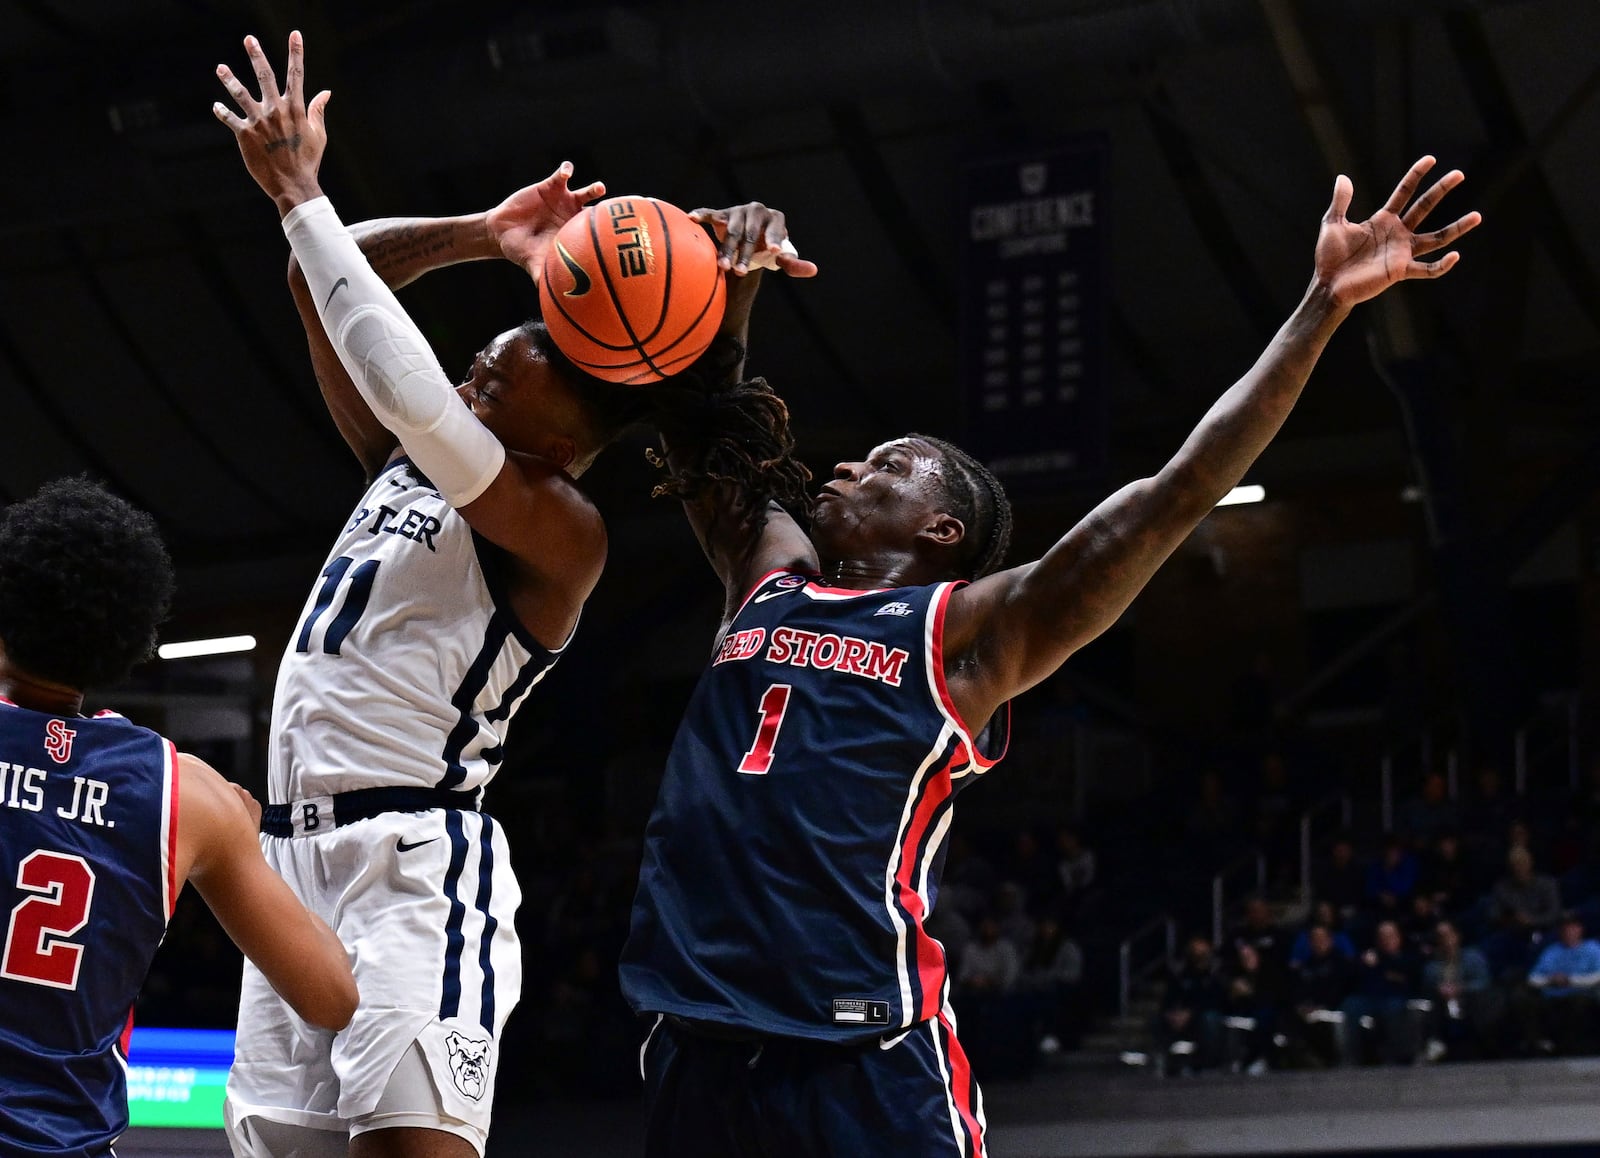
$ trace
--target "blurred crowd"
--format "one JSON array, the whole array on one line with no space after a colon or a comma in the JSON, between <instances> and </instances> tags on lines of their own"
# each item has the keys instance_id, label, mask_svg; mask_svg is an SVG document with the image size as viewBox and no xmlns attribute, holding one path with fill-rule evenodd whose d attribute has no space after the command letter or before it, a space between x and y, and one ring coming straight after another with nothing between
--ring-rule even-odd
<instances>
[{"instance_id":1,"label":"blurred crowd","mask_svg":"<svg viewBox=\"0 0 1600 1158\"><path fill-rule=\"evenodd\" d=\"M1172 968L1152 1028L1156 1056L1167 1073L1221 1067L1256 1073L1269 1069L1600 1053L1600 884L1600 768L1597 764L1583 790L1539 803L1510 795L1497 768L1480 767L1464 800L1451 799L1444 776L1426 775L1416 795L1395 809L1394 831L1365 848L1350 833L1335 836L1314 872L1310 902L1274 905L1263 895L1248 900L1218 946L1203 936L1190 937Z\"/></svg>"}]
</instances>

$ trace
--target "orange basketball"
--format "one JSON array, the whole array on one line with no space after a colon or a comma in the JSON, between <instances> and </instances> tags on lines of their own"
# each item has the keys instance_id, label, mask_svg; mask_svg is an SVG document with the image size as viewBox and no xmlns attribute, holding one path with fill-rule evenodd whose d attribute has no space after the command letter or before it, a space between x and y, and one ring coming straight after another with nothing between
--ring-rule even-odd
<instances>
[{"instance_id":1,"label":"orange basketball","mask_svg":"<svg viewBox=\"0 0 1600 1158\"><path fill-rule=\"evenodd\" d=\"M717 265L717 250L708 233L674 205L644 196L617 196L585 208L562 227L545 257L539 286L543 318L556 345L577 367L604 380L633 385L648 384L682 371L705 352L720 325L725 307L724 275Z\"/></svg>"}]
</instances>

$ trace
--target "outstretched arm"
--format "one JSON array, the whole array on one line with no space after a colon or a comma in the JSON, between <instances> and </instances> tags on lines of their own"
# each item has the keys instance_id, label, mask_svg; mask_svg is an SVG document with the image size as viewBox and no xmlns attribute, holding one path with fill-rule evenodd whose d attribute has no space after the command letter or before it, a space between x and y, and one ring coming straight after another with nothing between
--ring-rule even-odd
<instances>
[{"instance_id":1,"label":"outstretched arm","mask_svg":"<svg viewBox=\"0 0 1600 1158\"><path fill-rule=\"evenodd\" d=\"M259 807L242 788L229 783L200 759L182 753L179 758L178 865L182 878L193 883L228 935L303 1019L328 1029L343 1029L354 1013L358 996L347 952L329 927L305 907L263 857L258 841Z\"/></svg>"},{"instance_id":2,"label":"outstretched arm","mask_svg":"<svg viewBox=\"0 0 1600 1158\"><path fill-rule=\"evenodd\" d=\"M509 452L446 378L426 340L364 256L320 189L317 173L327 140L323 113L328 93L304 101L304 41L296 31L290 34L286 91L279 91L274 73L254 36L245 40L261 93L259 100L222 65L217 72L240 111L216 103L214 113L235 135L248 171L279 208L286 234L299 259L321 325L362 401L474 530L510 554L517 565L512 607L536 638L552 649L564 643L603 565L607 541L599 514L564 472L577 450L571 437L544 439L549 458ZM482 406L485 392L479 385L474 398Z\"/></svg>"},{"instance_id":3,"label":"outstretched arm","mask_svg":"<svg viewBox=\"0 0 1600 1158\"><path fill-rule=\"evenodd\" d=\"M688 216L710 230L718 245L719 263L728 281L726 307L717 340L735 345L738 359L727 367L717 367L727 379L721 401L751 416L765 416L776 449L788 439L786 409L772 392L742 383L750 313L765 269L774 269L792 277L815 277L818 266L800 257L788 236L784 213L756 202L724 209L697 208ZM684 494L685 514L709 562L725 587L724 625L729 622L755 581L763 574L780 569L814 570L817 558L806 533L780 505L731 481L709 480ZM685 425L665 433L669 465L674 472L698 473L707 467L716 432ZM707 407L707 424L716 424L715 408Z\"/></svg>"},{"instance_id":4,"label":"outstretched arm","mask_svg":"<svg viewBox=\"0 0 1600 1158\"><path fill-rule=\"evenodd\" d=\"M1442 229L1421 234L1416 230L1444 196L1464 178L1458 170L1450 172L1412 202L1434 159L1426 156L1413 165L1382 208L1367 221L1353 224L1345 216L1353 193L1350 180L1340 175L1318 236L1312 281L1303 300L1251 369L1214 404L1179 451L1156 476L1131 483L1100 504L1038 561L1001 572L961 589L951 599L946 626L946 662L951 691L967 720L986 720L1000 704L1051 674L1076 650L1112 625L1156 570L1234 485L1282 426L1328 340L1353 307L1403 280L1440 277L1459 260L1455 251L1429 263L1417 259L1448 246L1479 223L1479 214L1469 213Z\"/></svg>"},{"instance_id":5,"label":"outstretched arm","mask_svg":"<svg viewBox=\"0 0 1600 1158\"><path fill-rule=\"evenodd\" d=\"M576 189L569 184L573 165L565 161L548 177L516 192L488 212L455 217L378 219L354 224L348 228L372 268L391 290L398 290L430 271L465 262L503 258L523 267L537 283L545 249L558 229L587 202L604 194L604 184L597 182ZM291 252L288 275L290 289L307 336L311 359L323 397L338 428L370 478L387 462L398 442L360 395L326 333L299 261Z\"/></svg>"}]
</instances>

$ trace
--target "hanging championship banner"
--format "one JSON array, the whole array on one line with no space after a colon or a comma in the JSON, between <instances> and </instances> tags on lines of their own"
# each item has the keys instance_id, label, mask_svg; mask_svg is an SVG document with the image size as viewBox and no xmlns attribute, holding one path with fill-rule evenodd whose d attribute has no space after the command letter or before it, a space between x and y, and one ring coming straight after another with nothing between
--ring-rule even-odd
<instances>
[{"instance_id":1,"label":"hanging championship banner","mask_svg":"<svg viewBox=\"0 0 1600 1158\"><path fill-rule=\"evenodd\" d=\"M965 178L960 350L969 447L1012 489L1036 493L1095 478L1103 472L1106 459L1106 410L1107 224L1108 147L1104 137L1090 137L1028 154L980 160L968 166Z\"/></svg>"}]
</instances>

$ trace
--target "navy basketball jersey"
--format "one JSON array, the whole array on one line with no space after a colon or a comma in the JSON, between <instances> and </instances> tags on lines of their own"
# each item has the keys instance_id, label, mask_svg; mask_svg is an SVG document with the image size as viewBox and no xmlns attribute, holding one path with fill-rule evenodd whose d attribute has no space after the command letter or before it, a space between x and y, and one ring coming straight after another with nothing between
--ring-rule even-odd
<instances>
[{"instance_id":1,"label":"navy basketball jersey","mask_svg":"<svg viewBox=\"0 0 1600 1158\"><path fill-rule=\"evenodd\" d=\"M0 910L7 922L0 962L0 1153L9 1155L103 1156L128 1123L124 1039L134 1001L163 935L180 885L175 876L177 781L175 752L163 738L111 712L88 718L53 716L0 701Z\"/></svg>"},{"instance_id":2,"label":"navy basketball jersey","mask_svg":"<svg viewBox=\"0 0 1600 1158\"><path fill-rule=\"evenodd\" d=\"M775 572L760 581L732 621L687 711L674 743L645 840L641 878L621 968L624 993L636 1011L666 1013L779 1035L842 1041L901 1030L939 1013L946 976L943 948L924 929L937 894L954 795L995 762L978 749L1003 748L1006 713L999 713L996 742L975 738L956 712L944 684L941 626L953 583L862 592L827 588L803 575Z\"/></svg>"}]
</instances>

